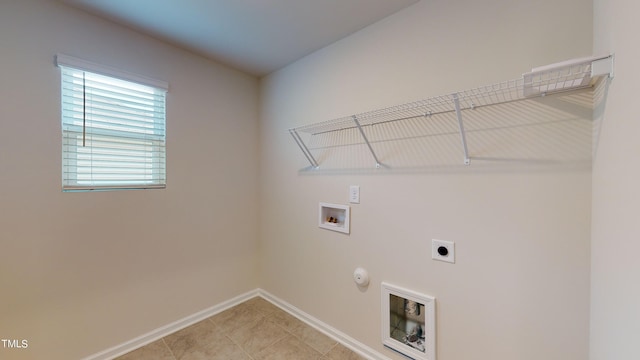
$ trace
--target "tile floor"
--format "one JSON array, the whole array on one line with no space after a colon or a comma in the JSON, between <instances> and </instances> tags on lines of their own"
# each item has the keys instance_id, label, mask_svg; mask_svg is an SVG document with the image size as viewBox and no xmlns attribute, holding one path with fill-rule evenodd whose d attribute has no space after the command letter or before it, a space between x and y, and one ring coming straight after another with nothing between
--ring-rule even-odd
<instances>
[{"instance_id":1,"label":"tile floor","mask_svg":"<svg viewBox=\"0 0 640 360\"><path fill-rule=\"evenodd\" d=\"M116 360L278 360L358 360L365 359L347 348L260 297L256 297L234 307L172 334L118 358Z\"/></svg>"}]
</instances>

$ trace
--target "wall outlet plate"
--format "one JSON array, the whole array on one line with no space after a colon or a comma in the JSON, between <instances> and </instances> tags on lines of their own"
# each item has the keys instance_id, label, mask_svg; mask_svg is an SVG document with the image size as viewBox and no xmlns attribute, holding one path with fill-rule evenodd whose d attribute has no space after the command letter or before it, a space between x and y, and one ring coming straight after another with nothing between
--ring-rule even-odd
<instances>
[{"instance_id":1,"label":"wall outlet plate","mask_svg":"<svg viewBox=\"0 0 640 360\"><path fill-rule=\"evenodd\" d=\"M451 263L455 263L455 246L454 242L442 240L432 239L432 259Z\"/></svg>"},{"instance_id":2,"label":"wall outlet plate","mask_svg":"<svg viewBox=\"0 0 640 360\"><path fill-rule=\"evenodd\" d=\"M352 203L356 203L356 204L360 203L360 187L357 185L351 185L349 189L349 202Z\"/></svg>"}]
</instances>

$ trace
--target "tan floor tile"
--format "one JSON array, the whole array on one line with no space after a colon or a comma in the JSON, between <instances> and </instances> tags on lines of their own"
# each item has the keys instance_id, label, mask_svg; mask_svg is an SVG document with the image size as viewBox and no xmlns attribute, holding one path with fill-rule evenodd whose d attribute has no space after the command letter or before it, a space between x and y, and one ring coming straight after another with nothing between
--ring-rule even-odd
<instances>
[{"instance_id":1,"label":"tan floor tile","mask_svg":"<svg viewBox=\"0 0 640 360\"><path fill-rule=\"evenodd\" d=\"M129 353L114 360L175 360L175 359L169 349L163 341L164 340L158 340Z\"/></svg>"},{"instance_id":2,"label":"tan floor tile","mask_svg":"<svg viewBox=\"0 0 640 360\"><path fill-rule=\"evenodd\" d=\"M309 326L305 324L305 323L286 312L280 309L276 309L272 314L268 316L268 320L280 326L289 332L293 334L299 332L303 328Z\"/></svg>"},{"instance_id":3,"label":"tan floor tile","mask_svg":"<svg viewBox=\"0 0 640 360\"><path fill-rule=\"evenodd\" d=\"M290 335L288 332L275 324L265 319L263 319L255 323L235 330L228 334L229 338L243 349L247 353L252 356L269 346Z\"/></svg>"},{"instance_id":4,"label":"tan floor tile","mask_svg":"<svg viewBox=\"0 0 640 360\"><path fill-rule=\"evenodd\" d=\"M337 344L334 348L329 351L321 360L365 360L365 358L352 351L341 344Z\"/></svg>"},{"instance_id":5,"label":"tan floor tile","mask_svg":"<svg viewBox=\"0 0 640 360\"><path fill-rule=\"evenodd\" d=\"M310 326L304 326L297 332L292 334L322 354L325 354L331 350L337 343L336 341Z\"/></svg>"},{"instance_id":6,"label":"tan floor tile","mask_svg":"<svg viewBox=\"0 0 640 360\"><path fill-rule=\"evenodd\" d=\"M253 324L264 318L264 315L253 307L246 304L245 302L211 317L209 319L225 333L227 334L239 328Z\"/></svg>"},{"instance_id":7,"label":"tan floor tile","mask_svg":"<svg viewBox=\"0 0 640 360\"><path fill-rule=\"evenodd\" d=\"M365 360L362 357L305 323L262 298L255 297L226 311L170 335L164 338L118 358L118 360L293 360Z\"/></svg>"},{"instance_id":8,"label":"tan floor tile","mask_svg":"<svg viewBox=\"0 0 640 360\"><path fill-rule=\"evenodd\" d=\"M177 360L207 360L250 359L242 349L232 342L228 337L210 321L206 320L200 322L166 337L165 341Z\"/></svg>"},{"instance_id":9,"label":"tan floor tile","mask_svg":"<svg viewBox=\"0 0 640 360\"><path fill-rule=\"evenodd\" d=\"M268 301L260 297L255 297L245 302L246 306L252 307L264 315L267 316L273 313L275 311L280 309Z\"/></svg>"},{"instance_id":10,"label":"tan floor tile","mask_svg":"<svg viewBox=\"0 0 640 360\"><path fill-rule=\"evenodd\" d=\"M254 360L315 360L320 359L321 354L294 336L289 336L266 348L253 356Z\"/></svg>"}]
</instances>

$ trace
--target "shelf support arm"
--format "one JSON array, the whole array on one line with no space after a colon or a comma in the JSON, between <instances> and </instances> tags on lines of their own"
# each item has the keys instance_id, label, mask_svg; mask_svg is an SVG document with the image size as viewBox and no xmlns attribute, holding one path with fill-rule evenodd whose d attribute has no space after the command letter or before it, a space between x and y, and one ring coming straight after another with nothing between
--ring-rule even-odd
<instances>
[{"instance_id":1,"label":"shelf support arm","mask_svg":"<svg viewBox=\"0 0 640 360\"><path fill-rule=\"evenodd\" d=\"M292 136L299 147L302 151L305 156L310 163L313 168L318 169L319 165L302 139L296 130L292 128L293 129L289 129L289 132Z\"/></svg>"},{"instance_id":2,"label":"shelf support arm","mask_svg":"<svg viewBox=\"0 0 640 360\"><path fill-rule=\"evenodd\" d=\"M606 75L611 79L615 78L614 77L614 56L613 54L606 57L596 59L592 61L591 66L591 76L592 78L597 76Z\"/></svg>"},{"instance_id":3,"label":"shelf support arm","mask_svg":"<svg viewBox=\"0 0 640 360\"><path fill-rule=\"evenodd\" d=\"M464 164L469 166L470 162L466 138L463 121L461 111L459 99L459 95L456 93L452 94L452 95L459 127L464 154Z\"/></svg>"},{"instance_id":4,"label":"shelf support arm","mask_svg":"<svg viewBox=\"0 0 640 360\"><path fill-rule=\"evenodd\" d=\"M362 128L356 116L355 115L351 117L353 118L355 124L369 149L376 163L376 168L380 168L380 162L375 153L371 145Z\"/></svg>"}]
</instances>

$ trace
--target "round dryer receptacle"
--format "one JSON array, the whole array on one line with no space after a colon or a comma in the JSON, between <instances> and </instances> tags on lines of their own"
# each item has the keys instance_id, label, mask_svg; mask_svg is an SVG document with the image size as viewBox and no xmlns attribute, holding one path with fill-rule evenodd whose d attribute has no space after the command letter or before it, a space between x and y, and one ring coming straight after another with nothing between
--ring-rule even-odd
<instances>
[{"instance_id":1,"label":"round dryer receptacle","mask_svg":"<svg viewBox=\"0 0 640 360\"><path fill-rule=\"evenodd\" d=\"M439 246L437 250L438 254L442 256L447 256L449 252L447 248L444 246Z\"/></svg>"}]
</instances>

